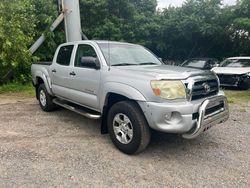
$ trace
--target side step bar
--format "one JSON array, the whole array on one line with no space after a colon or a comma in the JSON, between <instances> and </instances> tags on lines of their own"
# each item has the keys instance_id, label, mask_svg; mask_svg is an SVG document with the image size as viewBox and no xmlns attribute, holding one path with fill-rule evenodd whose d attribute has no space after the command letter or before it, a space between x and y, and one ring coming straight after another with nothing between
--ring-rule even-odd
<instances>
[{"instance_id":1,"label":"side step bar","mask_svg":"<svg viewBox=\"0 0 250 188\"><path fill-rule=\"evenodd\" d=\"M73 103L71 103L67 101L56 98L54 100L53 98L53 103L54 103L62 107L77 113L91 119L99 119L101 118L101 114L97 114L99 113L92 110L88 109L84 107L82 107Z\"/></svg>"}]
</instances>

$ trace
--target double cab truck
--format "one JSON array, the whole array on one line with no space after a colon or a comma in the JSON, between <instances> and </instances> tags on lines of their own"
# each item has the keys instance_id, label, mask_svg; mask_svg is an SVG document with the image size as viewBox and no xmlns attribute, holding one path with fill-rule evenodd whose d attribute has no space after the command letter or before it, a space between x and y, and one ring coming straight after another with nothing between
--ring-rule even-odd
<instances>
[{"instance_id":1,"label":"double cab truck","mask_svg":"<svg viewBox=\"0 0 250 188\"><path fill-rule=\"evenodd\" d=\"M118 149L127 154L132 154L140 152L146 148L150 141L152 130L170 133L180 134L187 139L191 139L195 138L214 125L224 122L228 119L229 115L227 100L220 88L218 78L213 72L189 68L165 65L151 52L147 49L139 45L121 42L101 41L79 41L62 44L57 48L52 62L37 62L32 64L32 79L36 92L36 96L42 109L47 112L55 109L60 106L85 116L92 119L101 119L101 134L109 133L111 140Z\"/></svg>"}]
</instances>

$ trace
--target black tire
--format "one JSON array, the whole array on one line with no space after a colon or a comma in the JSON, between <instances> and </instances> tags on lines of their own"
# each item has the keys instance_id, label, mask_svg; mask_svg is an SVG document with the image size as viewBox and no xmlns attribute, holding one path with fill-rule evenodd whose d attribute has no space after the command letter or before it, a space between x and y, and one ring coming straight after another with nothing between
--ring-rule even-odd
<instances>
[{"instance_id":1,"label":"black tire","mask_svg":"<svg viewBox=\"0 0 250 188\"><path fill-rule=\"evenodd\" d=\"M53 98L47 91L45 86L44 84L40 84L37 91L38 91L38 99L40 106L42 110L47 112L52 111L56 108L56 104L55 104L52 102ZM45 103L44 100L41 98L43 98L42 95L45 97Z\"/></svg>"},{"instance_id":2,"label":"black tire","mask_svg":"<svg viewBox=\"0 0 250 188\"><path fill-rule=\"evenodd\" d=\"M142 111L137 103L132 101L123 101L115 104L110 108L108 115L108 129L110 137L115 146L121 151L127 154L133 154L141 152L146 148L150 141L151 135L151 131L146 120L144 115ZM118 140L118 139L114 131L114 125L113 127L114 118L118 116L119 114L123 114L124 115L128 118L131 123L132 128L131 132L133 132L133 135L130 142L125 144Z\"/></svg>"},{"instance_id":3,"label":"black tire","mask_svg":"<svg viewBox=\"0 0 250 188\"><path fill-rule=\"evenodd\" d=\"M250 87L250 80L249 79L247 80L248 79L244 80L240 83L239 88L243 90L248 90Z\"/></svg>"}]
</instances>

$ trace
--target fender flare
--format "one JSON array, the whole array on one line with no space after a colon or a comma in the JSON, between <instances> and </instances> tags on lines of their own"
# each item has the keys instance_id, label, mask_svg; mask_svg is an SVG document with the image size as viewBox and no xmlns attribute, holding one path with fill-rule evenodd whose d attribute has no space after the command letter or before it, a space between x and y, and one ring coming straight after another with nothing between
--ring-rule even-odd
<instances>
[{"instance_id":1,"label":"fender flare","mask_svg":"<svg viewBox=\"0 0 250 188\"><path fill-rule=\"evenodd\" d=\"M112 82L108 82L103 85L103 92L100 98L100 104L102 116L101 130L101 134L107 134L108 132L107 124L107 120L108 106L107 106L109 94L117 94L127 98L131 100L138 101L146 101L146 99L144 95L136 89L130 86L123 83Z\"/></svg>"},{"instance_id":2,"label":"fender flare","mask_svg":"<svg viewBox=\"0 0 250 188\"><path fill-rule=\"evenodd\" d=\"M127 85L123 83L112 82L108 82L103 85L103 92L100 98L100 105L101 109L104 107L108 96L109 96L109 93L112 93L121 95L128 98L129 99L137 101L146 101L146 99L144 95L139 91L135 88L129 85Z\"/></svg>"},{"instance_id":3,"label":"fender flare","mask_svg":"<svg viewBox=\"0 0 250 188\"><path fill-rule=\"evenodd\" d=\"M53 96L52 88L51 85L51 81L49 75L44 74L42 71L36 71L35 74L36 76L34 81L34 85L37 85L38 83L38 78L41 78L43 81L45 86L48 93Z\"/></svg>"}]
</instances>

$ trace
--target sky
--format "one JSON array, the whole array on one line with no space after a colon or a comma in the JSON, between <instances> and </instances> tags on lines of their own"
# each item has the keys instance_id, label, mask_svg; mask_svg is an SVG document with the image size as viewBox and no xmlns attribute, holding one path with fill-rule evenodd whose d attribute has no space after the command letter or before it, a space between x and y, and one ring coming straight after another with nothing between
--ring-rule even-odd
<instances>
[{"instance_id":1,"label":"sky","mask_svg":"<svg viewBox=\"0 0 250 188\"><path fill-rule=\"evenodd\" d=\"M158 0L158 8L164 8L170 5L175 6L181 6L182 4L185 0ZM236 3L236 0L223 0L223 4L226 5L232 5Z\"/></svg>"}]
</instances>

